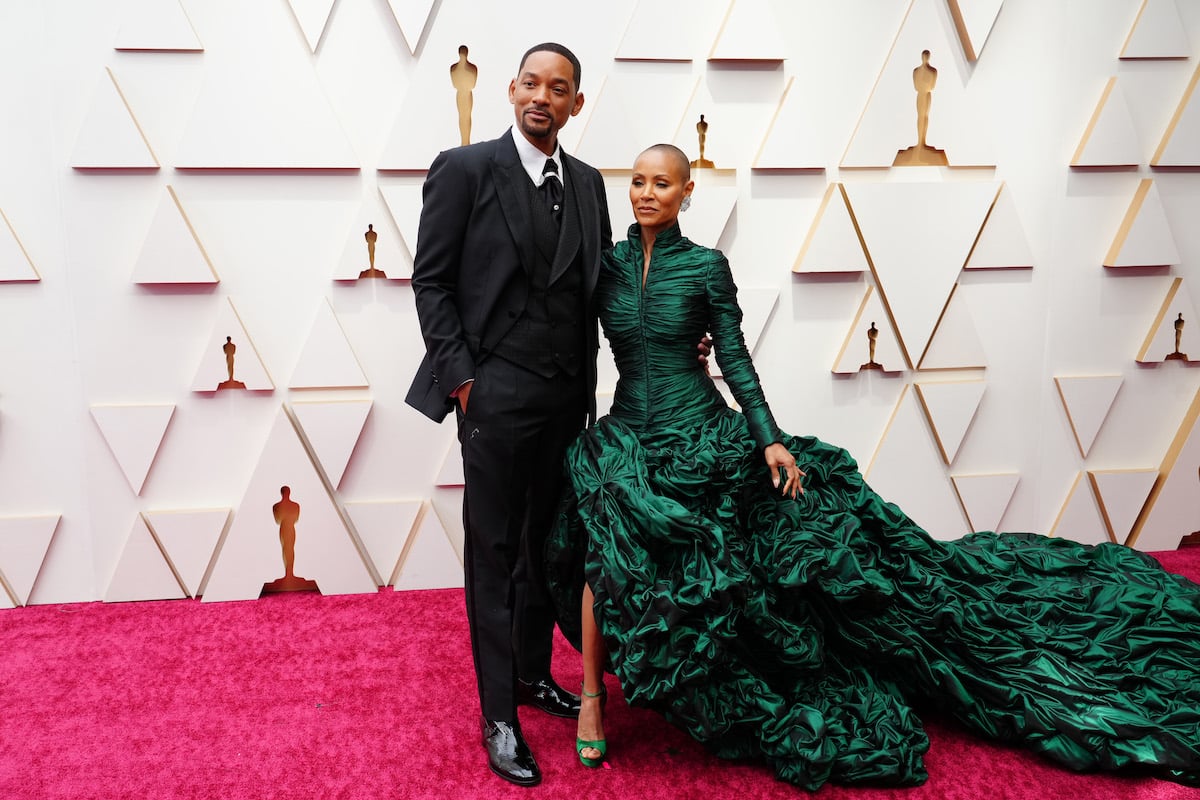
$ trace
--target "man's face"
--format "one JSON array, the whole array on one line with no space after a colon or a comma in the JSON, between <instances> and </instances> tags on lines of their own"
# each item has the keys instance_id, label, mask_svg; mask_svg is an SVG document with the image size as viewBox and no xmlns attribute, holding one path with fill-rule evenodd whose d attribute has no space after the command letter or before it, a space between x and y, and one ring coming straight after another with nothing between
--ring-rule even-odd
<instances>
[{"instance_id":1,"label":"man's face","mask_svg":"<svg viewBox=\"0 0 1200 800\"><path fill-rule=\"evenodd\" d=\"M520 73L509 85L509 99L513 105L517 125L529 140L545 151L552 151L556 141L556 134L566 123L570 117L578 114L583 106L584 96L576 90L573 78L573 68L569 60L554 52L538 51L530 54L521 67Z\"/></svg>"}]
</instances>

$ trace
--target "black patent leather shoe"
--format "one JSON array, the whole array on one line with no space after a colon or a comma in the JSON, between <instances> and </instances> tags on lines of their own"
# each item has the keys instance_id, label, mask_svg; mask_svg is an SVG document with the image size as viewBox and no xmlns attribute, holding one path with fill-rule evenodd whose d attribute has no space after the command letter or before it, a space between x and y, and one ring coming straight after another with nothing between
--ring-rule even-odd
<instances>
[{"instance_id":1,"label":"black patent leather shoe","mask_svg":"<svg viewBox=\"0 0 1200 800\"><path fill-rule=\"evenodd\" d=\"M541 773L529 747L524 740L518 725L514 723L489 720L481 717L482 742L488 754L489 767L493 773L506 780L520 786L534 786L541 781Z\"/></svg>"},{"instance_id":2,"label":"black patent leather shoe","mask_svg":"<svg viewBox=\"0 0 1200 800\"><path fill-rule=\"evenodd\" d=\"M566 691L551 679L542 679L530 682L518 679L517 688L517 701L519 705L530 705L554 716L570 718L577 718L580 710L580 697Z\"/></svg>"}]
</instances>

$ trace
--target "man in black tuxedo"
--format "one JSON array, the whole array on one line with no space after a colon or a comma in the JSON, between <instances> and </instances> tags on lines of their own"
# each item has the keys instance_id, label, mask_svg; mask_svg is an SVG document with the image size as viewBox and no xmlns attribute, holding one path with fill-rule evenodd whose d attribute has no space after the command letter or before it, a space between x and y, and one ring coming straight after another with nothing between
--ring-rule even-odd
<instances>
[{"instance_id":1,"label":"man in black tuxedo","mask_svg":"<svg viewBox=\"0 0 1200 800\"><path fill-rule=\"evenodd\" d=\"M578 59L562 45L546 42L528 50L508 90L517 124L500 138L444 151L433 161L426 180L412 282L426 353L406 401L437 422L455 408L465 474L464 510L466 603L482 713L483 741L492 771L517 785L538 784L540 771L521 733L515 706L525 702L557 716L578 716L580 698L561 689L550 676L550 660L554 613L543 581L541 552L561 493L563 452L595 411L597 325L592 300L603 250L611 247L611 230L602 178L596 170L560 150L556 134L583 106Z\"/></svg>"}]
</instances>

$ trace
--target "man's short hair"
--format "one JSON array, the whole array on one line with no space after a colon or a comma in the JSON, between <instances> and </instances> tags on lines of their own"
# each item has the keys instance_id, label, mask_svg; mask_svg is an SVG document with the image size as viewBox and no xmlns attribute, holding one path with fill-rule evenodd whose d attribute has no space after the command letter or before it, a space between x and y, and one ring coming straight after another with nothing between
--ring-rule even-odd
<instances>
[{"instance_id":1,"label":"man's short hair","mask_svg":"<svg viewBox=\"0 0 1200 800\"><path fill-rule=\"evenodd\" d=\"M581 79L581 64L572 51L560 44L552 42L546 42L534 46L525 52L521 60L518 70L519 77L529 56L537 52L550 52L555 53L567 59L572 64L574 87L576 92L580 91Z\"/></svg>"}]
</instances>

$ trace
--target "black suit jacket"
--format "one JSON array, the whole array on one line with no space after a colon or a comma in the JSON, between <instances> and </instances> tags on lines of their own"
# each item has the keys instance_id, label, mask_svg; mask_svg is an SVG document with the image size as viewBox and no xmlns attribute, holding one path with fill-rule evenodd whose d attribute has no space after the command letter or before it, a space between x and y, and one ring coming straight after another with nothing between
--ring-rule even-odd
<instances>
[{"instance_id":1,"label":"black suit jacket","mask_svg":"<svg viewBox=\"0 0 1200 800\"><path fill-rule=\"evenodd\" d=\"M412 282L426 352L405 401L435 421L440 421L454 408L450 393L475 375L475 368L506 334L526 305L534 256L533 225L524 182L531 180L520 162L511 130L497 139L444 151L434 160L423 187L423 202ZM598 329L593 299L603 251L611 247L611 229L603 181L598 171L563 152L564 167L567 175L565 203L579 212L564 216L562 237L578 236L584 271L583 281L587 312L585 361L592 401L589 415L594 418ZM577 230L568 230L568 219L577 221Z\"/></svg>"}]
</instances>

